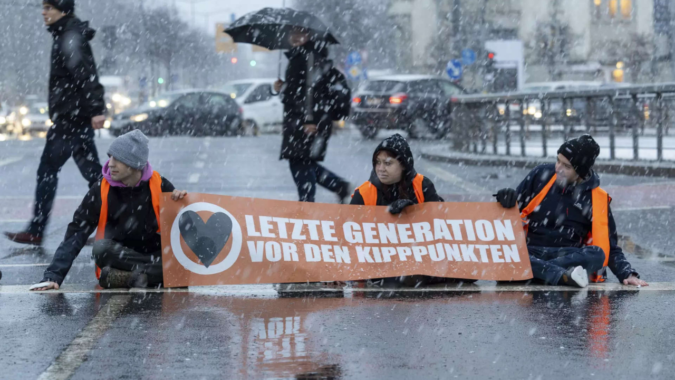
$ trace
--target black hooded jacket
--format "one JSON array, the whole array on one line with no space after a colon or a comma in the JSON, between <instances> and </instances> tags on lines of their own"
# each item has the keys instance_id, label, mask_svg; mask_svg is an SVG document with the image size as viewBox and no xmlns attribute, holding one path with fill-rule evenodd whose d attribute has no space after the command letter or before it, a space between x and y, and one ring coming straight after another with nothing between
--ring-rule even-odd
<instances>
[{"instance_id":1,"label":"black hooded jacket","mask_svg":"<svg viewBox=\"0 0 675 380\"><path fill-rule=\"evenodd\" d=\"M400 134L396 134L380 142L373 155L373 169L369 181L378 189L377 206L387 206L399 199L406 198L418 203L412 184L413 179L418 175L414 167L414 158L411 150L406 140ZM398 185L387 186L380 182L375 172L375 162L378 154L384 150L392 153L404 168L403 179L407 197L401 197ZM424 177L422 184L425 202L441 202L445 201L437 194L434 184L428 177ZM365 205L363 198L357 189L353 195L350 204L355 205Z\"/></svg>"},{"instance_id":2,"label":"black hooded jacket","mask_svg":"<svg viewBox=\"0 0 675 380\"><path fill-rule=\"evenodd\" d=\"M596 172L591 172L590 177L583 182L574 186L563 187L556 183L552 187L537 209L529 217L529 224L527 236L527 245L533 247L584 247L587 236L592 228L592 190L600 186L600 180ZM543 189L555 173L555 164L546 164L533 169L517 188L519 210L522 211ZM614 219L609 207L609 216L610 255L608 266L621 282L632 274L637 274L626 259L621 249L618 245L618 236Z\"/></svg>"},{"instance_id":3,"label":"black hooded jacket","mask_svg":"<svg viewBox=\"0 0 675 380\"><path fill-rule=\"evenodd\" d=\"M71 128L58 121L65 121L67 125L77 121L81 124L88 125L92 117L106 114L106 106L104 98L104 88L99 82L96 66L89 42L95 35L95 30L89 28L88 23L71 16L67 16L48 27L54 39L51 55L51 67L49 85L49 112L51 120L55 122L54 128ZM63 133L72 133L81 131L59 130Z\"/></svg>"},{"instance_id":4,"label":"black hooded jacket","mask_svg":"<svg viewBox=\"0 0 675 380\"><path fill-rule=\"evenodd\" d=\"M108 195L108 217L105 230L105 238L115 241L140 253L153 254L161 254L161 236L157 232L159 226L152 203L150 186L148 181L142 181L137 187L117 187L111 186ZM90 235L97 229L101 208L101 183L100 181L89 190L74 214L72 222L68 226L64 239L56 251L51 263L44 273L43 281L51 281L61 284L69 271L73 263L86 243ZM175 186L162 177L161 189L163 193L172 192Z\"/></svg>"},{"instance_id":5,"label":"black hooded jacket","mask_svg":"<svg viewBox=\"0 0 675 380\"><path fill-rule=\"evenodd\" d=\"M318 107L314 107L310 112L307 108L306 100L308 95L307 78L308 63L310 55L313 57L314 65L311 70L316 72L327 62L328 50L322 46L316 46L312 41L302 46L294 48L286 53L289 62L285 77L285 84L281 92L282 102L284 106L284 113L282 143L280 159L305 160L313 159L317 161L322 161L326 153L328 140L331 134L332 122L328 114ZM317 136L321 136L326 141L317 157L311 158L311 150L312 144ZM317 124L319 130L317 134L311 135L305 134L303 126L307 124Z\"/></svg>"}]
</instances>

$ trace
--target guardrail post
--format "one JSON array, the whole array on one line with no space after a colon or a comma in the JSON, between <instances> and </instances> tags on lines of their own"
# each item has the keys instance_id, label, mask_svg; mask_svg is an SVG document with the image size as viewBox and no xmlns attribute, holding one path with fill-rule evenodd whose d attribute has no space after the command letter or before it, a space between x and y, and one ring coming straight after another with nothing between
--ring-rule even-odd
<instances>
[{"instance_id":1,"label":"guardrail post","mask_svg":"<svg viewBox=\"0 0 675 380\"><path fill-rule=\"evenodd\" d=\"M641 113L641 109L638 98L637 94L633 94L632 97L636 119L632 126L632 134L633 156L633 160L637 161L639 158L639 145L638 128L638 124L643 119Z\"/></svg>"},{"instance_id":2,"label":"guardrail post","mask_svg":"<svg viewBox=\"0 0 675 380\"><path fill-rule=\"evenodd\" d=\"M548 115L549 101L545 99L541 99L541 110L542 114L541 121L541 125L542 131L541 129L543 152L543 157L547 157L547 127L548 121L547 123Z\"/></svg>"},{"instance_id":3,"label":"guardrail post","mask_svg":"<svg viewBox=\"0 0 675 380\"><path fill-rule=\"evenodd\" d=\"M664 112L664 108L663 104L662 93L657 93L656 98L656 103L658 115L657 124L657 161L663 161L663 126L665 121Z\"/></svg>"},{"instance_id":4,"label":"guardrail post","mask_svg":"<svg viewBox=\"0 0 675 380\"><path fill-rule=\"evenodd\" d=\"M492 144L493 154L498 155L498 148L499 128L498 117L499 113L498 104L494 103L490 108L494 114L494 118L491 119Z\"/></svg>"},{"instance_id":5,"label":"guardrail post","mask_svg":"<svg viewBox=\"0 0 675 380\"><path fill-rule=\"evenodd\" d=\"M569 109L570 110L572 109L569 105L569 99L565 97L564 96L562 103L563 111L562 109L563 125L563 129L564 141L570 140L569 139L570 121L571 111L569 116L567 113Z\"/></svg>"},{"instance_id":6,"label":"guardrail post","mask_svg":"<svg viewBox=\"0 0 675 380\"><path fill-rule=\"evenodd\" d=\"M519 121L520 127L520 136L521 156L525 156L526 151L525 144L525 131L527 115L525 113L526 108L525 107L525 101L521 101L520 108L520 117Z\"/></svg>"},{"instance_id":7,"label":"guardrail post","mask_svg":"<svg viewBox=\"0 0 675 380\"><path fill-rule=\"evenodd\" d=\"M590 133L591 129L591 125L593 118L593 102L592 102L590 97L586 97L586 102L585 121L586 133Z\"/></svg>"},{"instance_id":8,"label":"guardrail post","mask_svg":"<svg viewBox=\"0 0 675 380\"><path fill-rule=\"evenodd\" d=\"M506 116L505 133L506 151L506 155L509 156L511 155L511 137L510 120L511 116L510 112L510 106L507 106L505 112Z\"/></svg>"},{"instance_id":9,"label":"guardrail post","mask_svg":"<svg viewBox=\"0 0 675 380\"><path fill-rule=\"evenodd\" d=\"M610 154L610 159L613 160L616 158L615 153L615 137L616 127L618 122L618 118L615 109L615 105L614 96L609 96L610 114L609 136Z\"/></svg>"}]
</instances>

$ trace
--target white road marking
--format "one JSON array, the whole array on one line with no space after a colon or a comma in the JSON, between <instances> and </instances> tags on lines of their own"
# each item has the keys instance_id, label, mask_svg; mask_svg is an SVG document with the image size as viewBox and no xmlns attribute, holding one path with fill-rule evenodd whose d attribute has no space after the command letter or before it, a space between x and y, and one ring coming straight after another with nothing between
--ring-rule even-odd
<instances>
[{"instance_id":1,"label":"white road marking","mask_svg":"<svg viewBox=\"0 0 675 380\"><path fill-rule=\"evenodd\" d=\"M196 161L195 164L195 168L201 169L204 168L205 164L205 162L203 161Z\"/></svg>"},{"instance_id":2,"label":"white road marking","mask_svg":"<svg viewBox=\"0 0 675 380\"><path fill-rule=\"evenodd\" d=\"M44 267L49 266L49 263L35 263L31 264L0 264L0 268L5 268L24 267Z\"/></svg>"},{"instance_id":3,"label":"white road marking","mask_svg":"<svg viewBox=\"0 0 675 380\"><path fill-rule=\"evenodd\" d=\"M429 163L426 167L428 172L438 177L444 181L448 182L457 187L461 188L469 193L480 194L490 193L488 190L478 185L476 185L453 174L437 166Z\"/></svg>"},{"instance_id":4,"label":"white road marking","mask_svg":"<svg viewBox=\"0 0 675 380\"><path fill-rule=\"evenodd\" d=\"M190 183L197 183L199 182L200 174L198 173L194 173L189 176L188 181Z\"/></svg>"},{"instance_id":5,"label":"white road marking","mask_svg":"<svg viewBox=\"0 0 675 380\"><path fill-rule=\"evenodd\" d=\"M0 160L0 167L14 163L19 161L23 159L23 156L19 156L17 157L11 157L6 159Z\"/></svg>"},{"instance_id":6,"label":"white road marking","mask_svg":"<svg viewBox=\"0 0 675 380\"><path fill-rule=\"evenodd\" d=\"M453 286L436 285L427 287L411 288L381 288L377 287L355 288L324 287L300 285L282 290L283 293L316 293L335 292L356 293L362 292L371 293L389 292L400 293L415 293L470 292L478 293L503 292L544 292L581 291L585 290L614 292L621 291L675 291L675 282L655 282L646 287L625 286L618 283L589 284L588 288L582 289L565 286L530 285L514 284L498 284L494 283L488 284ZM187 288L135 289L102 289L89 285L66 285L59 290L39 291L28 291L29 285L14 285L0 286L0 294L72 293L92 293L124 294L135 293L184 293L207 294L217 296L241 296L246 297L254 295L269 296L279 293L272 285L250 285L200 286Z\"/></svg>"},{"instance_id":7,"label":"white road marking","mask_svg":"<svg viewBox=\"0 0 675 380\"><path fill-rule=\"evenodd\" d=\"M39 376L38 380L66 380L72 377L85 360L87 360L87 356L95 344L113 324L129 301L131 297L127 295L112 296L107 304L101 308L93 319L89 323L43 373Z\"/></svg>"},{"instance_id":8,"label":"white road marking","mask_svg":"<svg viewBox=\"0 0 675 380\"><path fill-rule=\"evenodd\" d=\"M660 210L668 210L672 208L672 206L655 206L651 207L646 207L626 208L619 208L613 209L610 211L615 212L639 211Z\"/></svg>"},{"instance_id":9,"label":"white road marking","mask_svg":"<svg viewBox=\"0 0 675 380\"><path fill-rule=\"evenodd\" d=\"M26 223L27 221L28 220L22 219L0 219L0 223Z\"/></svg>"}]
</instances>

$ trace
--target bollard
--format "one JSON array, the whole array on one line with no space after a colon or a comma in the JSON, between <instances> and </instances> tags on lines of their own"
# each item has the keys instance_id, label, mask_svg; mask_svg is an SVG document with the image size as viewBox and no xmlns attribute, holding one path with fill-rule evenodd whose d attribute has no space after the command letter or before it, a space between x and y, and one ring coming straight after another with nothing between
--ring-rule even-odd
<instances>
[{"instance_id":1,"label":"bollard","mask_svg":"<svg viewBox=\"0 0 675 380\"><path fill-rule=\"evenodd\" d=\"M656 93L656 103L658 115L657 124L657 161L663 161L663 125L665 121L664 114L664 109L663 104L662 93Z\"/></svg>"},{"instance_id":2,"label":"bollard","mask_svg":"<svg viewBox=\"0 0 675 380\"><path fill-rule=\"evenodd\" d=\"M541 130L543 149L543 157L547 157L547 125L549 100L542 100L541 103L542 120L541 125L542 130Z\"/></svg>"},{"instance_id":3,"label":"bollard","mask_svg":"<svg viewBox=\"0 0 675 380\"><path fill-rule=\"evenodd\" d=\"M567 110L571 110L569 99L569 98L564 97L562 103L562 109L563 125L563 129L564 141L570 140L569 139L570 122L571 114L567 116Z\"/></svg>"},{"instance_id":4,"label":"bollard","mask_svg":"<svg viewBox=\"0 0 675 380\"><path fill-rule=\"evenodd\" d=\"M637 161L639 158L639 153L638 122L643 119L641 116L639 101L637 94L633 94L632 97L634 108L635 106L636 119L632 126L632 134L633 156L633 160Z\"/></svg>"},{"instance_id":5,"label":"bollard","mask_svg":"<svg viewBox=\"0 0 675 380\"><path fill-rule=\"evenodd\" d=\"M586 97L586 109L584 117L585 121L586 132L589 133L591 132L591 126L593 114L593 102L592 102L590 97Z\"/></svg>"},{"instance_id":6,"label":"bollard","mask_svg":"<svg viewBox=\"0 0 675 380\"><path fill-rule=\"evenodd\" d=\"M521 156L525 156L526 154L525 139L525 127L527 115L525 113L525 106L526 100L522 101L521 100L520 109L520 136Z\"/></svg>"},{"instance_id":7,"label":"bollard","mask_svg":"<svg viewBox=\"0 0 675 380\"><path fill-rule=\"evenodd\" d=\"M497 103L493 103L491 109L494 114L494 118L492 118L491 123L492 142L493 154L498 155L498 142L499 132L498 134L499 126L497 120L499 114L498 105Z\"/></svg>"},{"instance_id":8,"label":"bollard","mask_svg":"<svg viewBox=\"0 0 675 380\"><path fill-rule=\"evenodd\" d=\"M511 152L510 147L511 142L510 125L510 106L508 103L505 109L506 122L505 127L505 132L506 152L506 156L510 156Z\"/></svg>"},{"instance_id":9,"label":"bollard","mask_svg":"<svg viewBox=\"0 0 675 380\"><path fill-rule=\"evenodd\" d=\"M615 106L614 97L610 95L609 99L610 113L609 138L610 150L610 159L613 160L615 159L615 133L618 120L615 110Z\"/></svg>"}]
</instances>

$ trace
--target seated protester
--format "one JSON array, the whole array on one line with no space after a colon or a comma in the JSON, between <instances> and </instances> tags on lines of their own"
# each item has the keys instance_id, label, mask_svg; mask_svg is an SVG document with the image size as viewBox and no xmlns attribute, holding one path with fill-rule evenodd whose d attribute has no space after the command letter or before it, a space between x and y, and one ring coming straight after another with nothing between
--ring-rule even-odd
<instances>
[{"instance_id":1,"label":"seated protester","mask_svg":"<svg viewBox=\"0 0 675 380\"><path fill-rule=\"evenodd\" d=\"M68 226L64 240L59 247L41 282L48 282L49 285L35 290L59 289L73 263L93 231L97 230L93 253L97 268L96 272L101 288L112 288L159 286L163 280L161 253L161 237L159 227L159 200L161 193L172 192L174 202L181 199L188 193L176 190L170 182L153 171L148 161L149 150L147 137L137 129L117 138L111 145L108 151L110 158L103 168L103 179L91 188L74 214L73 220Z\"/></svg>"},{"instance_id":2,"label":"seated protester","mask_svg":"<svg viewBox=\"0 0 675 380\"><path fill-rule=\"evenodd\" d=\"M433 182L429 179L417 173L414 167L414 157L406 140L399 134L395 134L382 142L375 150L372 161L373 169L370 180L366 182L353 193L351 205L384 206L389 206L388 211L393 214L399 214L408 206L428 202L443 202L442 198L437 194ZM426 276L409 276L396 279L384 279L383 282L398 281L411 286L440 282L454 281L454 279L438 278Z\"/></svg>"},{"instance_id":3,"label":"seated protester","mask_svg":"<svg viewBox=\"0 0 675 380\"><path fill-rule=\"evenodd\" d=\"M559 149L557 163L538 166L532 170L516 189L505 189L498 191L497 200L505 208L515 207L517 202L525 225L527 242L534 278L541 280L547 284L586 287L590 280L594 282L605 282L607 266L624 285L647 286L627 260L617 242L616 226L610 208L611 197L600 187L600 178L592 169L601 149L590 135L584 135L578 138L566 141Z\"/></svg>"}]
</instances>

